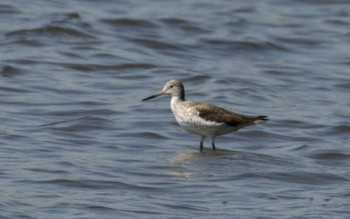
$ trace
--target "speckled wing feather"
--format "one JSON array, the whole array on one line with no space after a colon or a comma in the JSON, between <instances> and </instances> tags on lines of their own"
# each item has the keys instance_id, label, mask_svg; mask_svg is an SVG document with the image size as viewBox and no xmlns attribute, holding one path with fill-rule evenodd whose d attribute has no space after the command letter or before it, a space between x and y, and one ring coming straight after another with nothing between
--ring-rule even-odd
<instances>
[{"instance_id":1,"label":"speckled wing feather","mask_svg":"<svg viewBox=\"0 0 350 219\"><path fill-rule=\"evenodd\" d=\"M262 122L266 120L267 120L266 116L252 116L234 113L225 109L218 107L213 105L200 103L191 101L190 105L199 113L199 116L206 120L211 121L219 122L220 123L224 123L231 126L237 126L253 124Z\"/></svg>"}]
</instances>

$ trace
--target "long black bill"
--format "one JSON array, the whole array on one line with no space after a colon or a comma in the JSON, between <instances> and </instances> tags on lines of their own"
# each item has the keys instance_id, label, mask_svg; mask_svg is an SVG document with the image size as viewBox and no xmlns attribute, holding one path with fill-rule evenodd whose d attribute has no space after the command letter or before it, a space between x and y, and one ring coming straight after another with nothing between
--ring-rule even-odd
<instances>
[{"instance_id":1,"label":"long black bill","mask_svg":"<svg viewBox=\"0 0 350 219\"><path fill-rule=\"evenodd\" d=\"M146 98L142 99L142 101L144 101L155 98L155 97L159 96L159 94L155 94L155 95L150 96Z\"/></svg>"}]
</instances>

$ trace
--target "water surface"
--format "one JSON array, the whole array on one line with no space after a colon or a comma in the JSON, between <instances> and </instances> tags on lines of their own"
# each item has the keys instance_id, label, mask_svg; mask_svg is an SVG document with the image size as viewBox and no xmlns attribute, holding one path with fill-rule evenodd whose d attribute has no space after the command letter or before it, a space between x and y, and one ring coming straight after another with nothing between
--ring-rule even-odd
<instances>
[{"instance_id":1,"label":"water surface","mask_svg":"<svg viewBox=\"0 0 350 219\"><path fill-rule=\"evenodd\" d=\"M349 127L350 55L350 5L348 1L292 0L242 1L96 1L41 1L5 0L0 5L0 104L0 177L0 218L309 218L347 218L350 213ZM210 142L205 142L206 151L199 152L199 137L186 132L177 125L170 111L168 97L161 97L142 103L143 98L160 90L166 81L173 78L183 80L188 99L213 103L239 113L269 115L270 122L217 138L217 151L210 151Z\"/></svg>"}]
</instances>

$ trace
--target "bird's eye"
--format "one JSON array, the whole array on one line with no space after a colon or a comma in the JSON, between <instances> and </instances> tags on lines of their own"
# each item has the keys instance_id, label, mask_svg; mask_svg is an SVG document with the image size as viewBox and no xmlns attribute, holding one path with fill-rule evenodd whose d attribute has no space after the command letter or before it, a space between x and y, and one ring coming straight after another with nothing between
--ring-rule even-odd
<instances>
[{"instance_id":1,"label":"bird's eye","mask_svg":"<svg viewBox=\"0 0 350 219\"><path fill-rule=\"evenodd\" d=\"M173 85L171 85L170 88L173 88Z\"/></svg>"}]
</instances>

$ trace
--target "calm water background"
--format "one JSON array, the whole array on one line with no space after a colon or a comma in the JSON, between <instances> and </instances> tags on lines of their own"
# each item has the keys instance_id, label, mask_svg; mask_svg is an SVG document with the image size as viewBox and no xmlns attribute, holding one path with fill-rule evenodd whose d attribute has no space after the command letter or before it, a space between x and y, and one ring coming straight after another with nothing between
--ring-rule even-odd
<instances>
[{"instance_id":1,"label":"calm water background","mask_svg":"<svg viewBox=\"0 0 350 219\"><path fill-rule=\"evenodd\" d=\"M207 1L199 0L179 1L41 0L2 0L0 4L0 135L0 218L337 218L350 218L350 124L350 2L346 0L329 1L325 0ZM139 100L160 90L165 81L174 78L184 80L188 99L213 103L240 113L268 115L271 120L265 124L248 128L217 138L217 152L210 151L209 142L205 141L206 151L199 152L199 137L186 132L177 125L169 109L169 98L163 96L145 103Z\"/></svg>"}]
</instances>

